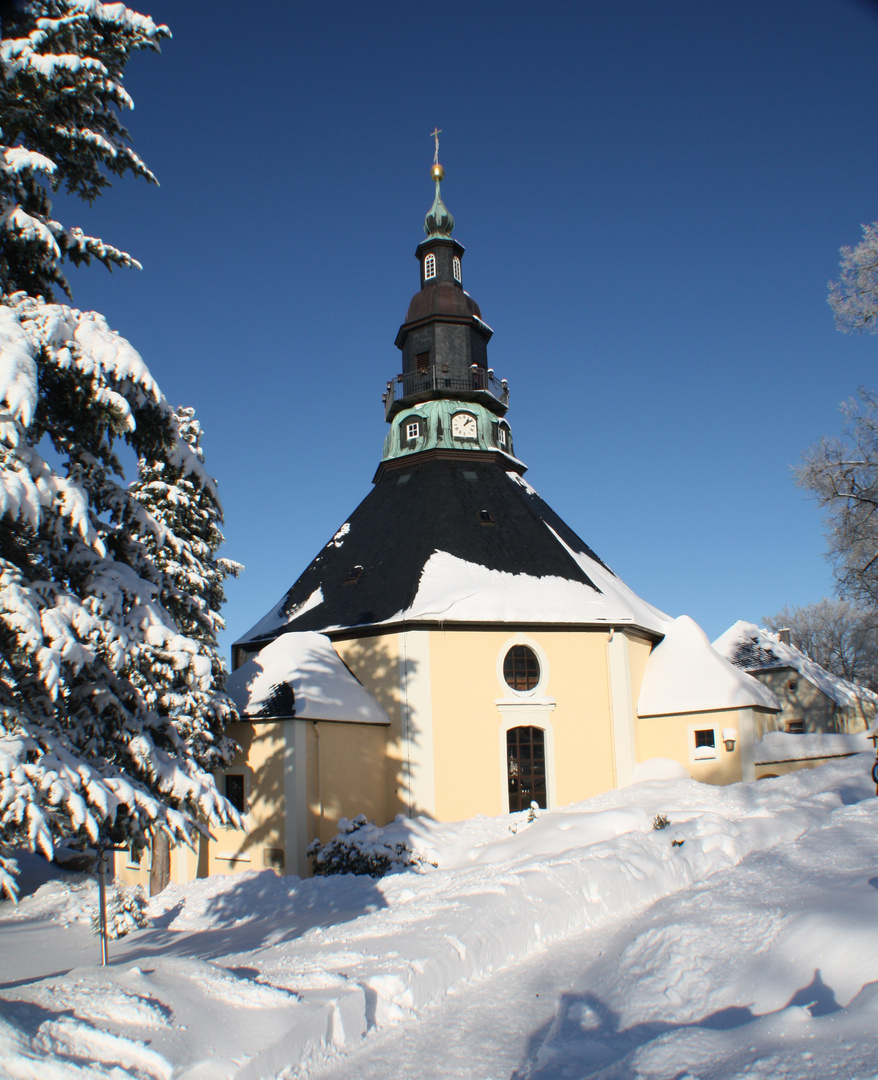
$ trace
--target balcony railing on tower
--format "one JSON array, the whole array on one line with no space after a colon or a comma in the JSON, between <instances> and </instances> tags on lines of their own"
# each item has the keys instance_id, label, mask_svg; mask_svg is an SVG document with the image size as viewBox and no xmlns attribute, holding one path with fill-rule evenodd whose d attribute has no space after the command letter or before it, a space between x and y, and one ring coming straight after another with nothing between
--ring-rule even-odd
<instances>
[{"instance_id":1,"label":"balcony railing on tower","mask_svg":"<svg viewBox=\"0 0 878 1080\"><path fill-rule=\"evenodd\" d=\"M386 392L383 398L387 419L398 409L403 401L421 394L438 392L443 397L460 397L465 400L475 400L487 393L504 407L508 405L509 389L506 379L498 380L495 376L493 370L474 365L467 371L450 372L446 365L433 365L415 371L398 374L394 380L388 382Z\"/></svg>"}]
</instances>

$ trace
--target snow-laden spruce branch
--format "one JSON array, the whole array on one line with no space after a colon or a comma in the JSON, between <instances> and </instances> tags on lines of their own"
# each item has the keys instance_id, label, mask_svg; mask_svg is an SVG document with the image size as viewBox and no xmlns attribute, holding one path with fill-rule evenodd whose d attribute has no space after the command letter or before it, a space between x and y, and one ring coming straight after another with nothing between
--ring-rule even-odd
<instances>
[{"instance_id":1,"label":"snow-laden spruce branch","mask_svg":"<svg viewBox=\"0 0 878 1080\"><path fill-rule=\"evenodd\" d=\"M134 106L121 81L130 52L144 48L158 50L162 39L170 36L168 29L126 8L123 4L102 4L95 0L48 0L23 4L23 11L3 10L3 38L0 42L0 195L0 288L6 293L21 289L51 299L55 289L70 292L60 264L65 258L78 265L96 259L109 267L139 265L130 255L75 227L65 227L53 217L50 190L62 188L90 202L117 176L130 172L154 183L156 178L129 144L129 136L119 112Z\"/></svg>"},{"instance_id":2,"label":"snow-laden spruce branch","mask_svg":"<svg viewBox=\"0 0 878 1080\"><path fill-rule=\"evenodd\" d=\"M220 557L222 511L215 484L204 465L200 428L191 409L172 410L138 352L98 314L53 302L52 287L66 288L62 265L98 259L109 265L136 266L129 256L52 219L49 189L60 185L89 201L117 174L155 178L130 147L116 111L132 104L120 81L131 50L156 47L169 31L120 4L103 5L95 0L29 0L17 11L4 10L0 60L0 117L6 144L0 147L0 893L15 894L13 848L22 846L51 856L57 843L130 845L136 852L161 838L190 845L211 826L240 825L237 813L217 791L212 772L229 760L233 747L223 732L237 713L223 689L224 671L216 643L225 578L240 568ZM133 451L139 466L133 485L123 469L117 446Z\"/></svg>"}]
</instances>

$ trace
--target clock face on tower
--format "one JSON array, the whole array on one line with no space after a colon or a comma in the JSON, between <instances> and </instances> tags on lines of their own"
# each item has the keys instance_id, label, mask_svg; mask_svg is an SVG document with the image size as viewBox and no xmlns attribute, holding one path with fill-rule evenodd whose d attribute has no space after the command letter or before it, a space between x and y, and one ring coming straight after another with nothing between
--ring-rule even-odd
<instances>
[{"instance_id":1,"label":"clock face on tower","mask_svg":"<svg viewBox=\"0 0 878 1080\"><path fill-rule=\"evenodd\" d=\"M473 415L466 413L458 413L452 416L451 427L451 433L454 438L463 439L471 439L475 440L477 437L477 424L476 419Z\"/></svg>"}]
</instances>

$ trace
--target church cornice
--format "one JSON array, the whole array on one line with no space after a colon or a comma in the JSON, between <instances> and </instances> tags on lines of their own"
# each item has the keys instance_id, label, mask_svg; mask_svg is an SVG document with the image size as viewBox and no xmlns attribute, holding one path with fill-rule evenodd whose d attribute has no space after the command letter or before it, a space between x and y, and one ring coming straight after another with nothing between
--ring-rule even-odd
<instances>
[{"instance_id":1,"label":"church cornice","mask_svg":"<svg viewBox=\"0 0 878 1080\"><path fill-rule=\"evenodd\" d=\"M416 464L438 460L457 462L461 464L498 464L506 471L513 471L522 476L528 467L521 461L499 449L463 449L434 447L430 449L410 453L405 456L385 460L380 463L373 478L373 484L377 484L386 473L410 469Z\"/></svg>"}]
</instances>

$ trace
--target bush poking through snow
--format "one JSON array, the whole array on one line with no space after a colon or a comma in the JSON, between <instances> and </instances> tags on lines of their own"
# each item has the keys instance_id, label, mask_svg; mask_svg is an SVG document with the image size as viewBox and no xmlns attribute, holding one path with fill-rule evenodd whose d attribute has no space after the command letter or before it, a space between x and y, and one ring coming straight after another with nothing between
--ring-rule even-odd
<instances>
[{"instance_id":1,"label":"bush poking through snow","mask_svg":"<svg viewBox=\"0 0 878 1080\"><path fill-rule=\"evenodd\" d=\"M669 827L670 822L666 815L660 813L655 816L653 823L653 829L658 831Z\"/></svg>"},{"instance_id":2,"label":"bush poking through snow","mask_svg":"<svg viewBox=\"0 0 878 1080\"><path fill-rule=\"evenodd\" d=\"M146 913L147 901L142 887L117 884L107 888L107 935L109 940L116 940L135 930L148 926L149 919ZM92 917L92 929L95 934L100 934L100 911L98 906Z\"/></svg>"},{"instance_id":3,"label":"bush poking through snow","mask_svg":"<svg viewBox=\"0 0 878 1080\"><path fill-rule=\"evenodd\" d=\"M378 878L393 870L415 869L426 861L403 842L391 842L384 839L384 831L361 814L352 819L342 818L339 822L339 833L325 845L315 839L309 844L307 852L311 861L313 874L321 876L350 873Z\"/></svg>"},{"instance_id":4,"label":"bush poking through snow","mask_svg":"<svg viewBox=\"0 0 878 1080\"><path fill-rule=\"evenodd\" d=\"M529 824L534 822L540 815L540 806L534 801L532 801L529 807L527 821Z\"/></svg>"}]
</instances>

